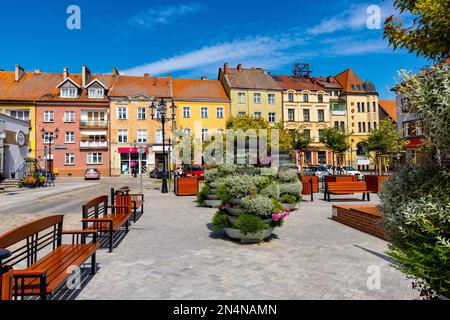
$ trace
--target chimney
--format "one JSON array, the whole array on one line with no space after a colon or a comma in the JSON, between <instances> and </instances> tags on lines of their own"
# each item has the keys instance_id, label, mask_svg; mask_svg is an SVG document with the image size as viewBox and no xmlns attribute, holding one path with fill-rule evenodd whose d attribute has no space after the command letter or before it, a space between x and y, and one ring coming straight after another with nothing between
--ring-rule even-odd
<instances>
[{"instance_id":1,"label":"chimney","mask_svg":"<svg viewBox=\"0 0 450 320\"><path fill-rule=\"evenodd\" d=\"M21 81L20 80L23 76L25 73L24 69L19 65L17 63L15 66L15 82Z\"/></svg>"},{"instance_id":2,"label":"chimney","mask_svg":"<svg viewBox=\"0 0 450 320\"><path fill-rule=\"evenodd\" d=\"M41 70L39 69L35 69L34 74L38 75L41 74Z\"/></svg>"},{"instance_id":3,"label":"chimney","mask_svg":"<svg viewBox=\"0 0 450 320\"><path fill-rule=\"evenodd\" d=\"M237 66L237 70L240 71L242 71L242 64L238 64Z\"/></svg>"},{"instance_id":4,"label":"chimney","mask_svg":"<svg viewBox=\"0 0 450 320\"><path fill-rule=\"evenodd\" d=\"M144 73L144 77L146 78L150 78L150 74L148 73Z\"/></svg>"},{"instance_id":5,"label":"chimney","mask_svg":"<svg viewBox=\"0 0 450 320\"><path fill-rule=\"evenodd\" d=\"M225 63L224 66L224 74L227 75L229 74L229 67L228 63Z\"/></svg>"},{"instance_id":6,"label":"chimney","mask_svg":"<svg viewBox=\"0 0 450 320\"><path fill-rule=\"evenodd\" d=\"M69 76L69 72L67 67L64 67L63 72L63 76L64 80L68 78Z\"/></svg>"},{"instance_id":7,"label":"chimney","mask_svg":"<svg viewBox=\"0 0 450 320\"><path fill-rule=\"evenodd\" d=\"M89 85L90 79L90 71L87 67L83 65L82 68L82 87L85 88L88 83Z\"/></svg>"},{"instance_id":8,"label":"chimney","mask_svg":"<svg viewBox=\"0 0 450 320\"><path fill-rule=\"evenodd\" d=\"M115 79L116 78L119 76L119 73L118 69L114 67L112 70L112 73Z\"/></svg>"},{"instance_id":9,"label":"chimney","mask_svg":"<svg viewBox=\"0 0 450 320\"><path fill-rule=\"evenodd\" d=\"M202 76L201 79L202 81L207 80L207 77L206 76Z\"/></svg>"}]
</instances>

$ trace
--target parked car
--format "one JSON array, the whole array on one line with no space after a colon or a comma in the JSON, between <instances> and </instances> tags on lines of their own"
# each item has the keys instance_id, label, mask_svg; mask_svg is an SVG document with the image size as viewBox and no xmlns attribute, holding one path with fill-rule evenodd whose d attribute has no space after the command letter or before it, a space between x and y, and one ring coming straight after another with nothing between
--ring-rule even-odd
<instances>
[{"instance_id":1,"label":"parked car","mask_svg":"<svg viewBox=\"0 0 450 320\"><path fill-rule=\"evenodd\" d=\"M162 179L163 175L163 169L161 168L156 168L152 170L149 175L151 177L149 178L158 179Z\"/></svg>"},{"instance_id":2,"label":"parked car","mask_svg":"<svg viewBox=\"0 0 450 320\"><path fill-rule=\"evenodd\" d=\"M185 166L183 169L183 175L188 176L193 176L203 180L204 177L204 168L201 167L203 166L197 165L194 165L190 166Z\"/></svg>"},{"instance_id":3,"label":"parked car","mask_svg":"<svg viewBox=\"0 0 450 320\"><path fill-rule=\"evenodd\" d=\"M334 167L334 166L329 169L330 176L331 175L335 174L340 175L358 175L360 180L362 177L362 176L361 172L355 169L351 166Z\"/></svg>"},{"instance_id":4,"label":"parked car","mask_svg":"<svg viewBox=\"0 0 450 320\"><path fill-rule=\"evenodd\" d=\"M85 180L99 180L101 176L101 174L99 170L95 168L87 168L85 172Z\"/></svg>"},{"instance_id":5,"label":"parked car","mask_svg":"<svg viewBox=\"0 0 450 320\"><path fill-rule=\"evenodd\" d=\"M326 176L330 174L329 173L326 168L327 167L321 166L309 166L304 168L304 174L307 175L314 175L318 177L320 179L318 180L323 180L325 175Z\"/></svg>"}]
</instances>

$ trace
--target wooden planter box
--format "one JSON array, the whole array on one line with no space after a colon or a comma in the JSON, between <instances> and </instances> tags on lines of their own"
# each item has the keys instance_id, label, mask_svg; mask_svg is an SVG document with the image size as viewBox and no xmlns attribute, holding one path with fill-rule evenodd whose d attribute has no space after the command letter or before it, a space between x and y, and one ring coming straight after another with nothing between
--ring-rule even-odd
<instances>
[{"instance_id":1,"label":"wooden planter box","mask_svg":"<svg viewBox=\"0 0 450 320\"><path fill-rule=\"evenodd\" d=\"M372 175L368 176L364 176L364 181L365 181L367 185L367 189L371 192L377 193L382 192L382 182L390 177L388 176L381 176Z\"/></svg>"},{"instance_id":2,"label":"wooden planter box","mask_svg":"<svg viewBox=\"0 0 450 320\"><path fill-rule=\"evenodd\" d=\"M358 182L358 176L355 176L351 175L347 176L341 175L343 176L325 176L325 182Z\"/></svg>"},{"instance_id":3,"label":"wooden planter box","mask_svg":"<svg viewBox=\"0 0 450 320\"><path fill-rule=\"evenodd\" d=\"M313 186L313 193L318 193L319 191L319 181L317 176L302 176L301 179L303 186L302 193L303 195L307 195L311 194L310 181L312 178Z\"/></svg>"},{"instance_id":4,"label":"wooden planter box","mask_svg":"<svg viewBox=\"0 0 450 320\"><path fill-rule=\"evenodd\" d=\"M178 177L175 182L175 194L178 196L195 196L198 194L199 190L199 180L195 177Z\"/></svg>"}]
</instances>

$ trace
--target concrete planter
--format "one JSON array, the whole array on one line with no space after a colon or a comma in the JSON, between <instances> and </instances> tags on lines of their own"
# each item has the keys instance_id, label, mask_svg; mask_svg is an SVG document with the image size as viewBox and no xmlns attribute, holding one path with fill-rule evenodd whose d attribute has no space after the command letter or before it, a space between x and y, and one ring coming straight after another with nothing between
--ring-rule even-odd
<instances>
[{"instance_id":1,"label":"concrete planter","mask_svg":"<svg viewBox=\"0 0 450 320\"><path fill-rule=\"evenodd\" d=\"M224 229L224 230L228 237L232 239L239 240L243 243L258 243L268 238L272 235L273 231L272 227L271 229L263 230L257 233L253 234L249 234L245 235L241 233L239 229L227 228Z\"/></svg>"},{"instance_id":2,"label":"concrete planter","mask_svg":"<svg viewBox=\"0 0 450 320\"><path fill-rule=\"evenodd\" d=\"M227 213L229 213L229 214L234 216L238 216L243 213L244 213L244 209L240 208L226 208Z\"/></svg>"},{"instance_id":3,"label":"concrete planter","mask_svg":"<svg viewBox=\"0 0 450 320\"><path fill-rule=\"evenodd\" d=\"M211 187L210 192L210 194L215 194L213 195L217 194L217 189L212 189Z\"/></svg>"},{"instance_id":4,"label":"concrete planter","mask_svg":"<svg viewBox=\"0 0 450 320\"><path fill-rule=\"evenodd\" d=\"M241 205L242 203L242 199L232 199L228 202L232 205Z\"/></svg>"},{"instance_id":5,"label":"concrete planter","mask_svg":"<svg viewBox=\"0 0 450 320\"><path fill-rule=\"evenodd\" d=\"M219 200L219 197L217 195L213 194L208 194L207 196L207 200Z\"/></svg>"},{"instance_id":6,"label":"concrete planter","mask_svg":"<svg viewBox=\"0 0 450 320\"><path fill-rule=\"evenodd\" d=\"M222 201L220 200L205 200L205 206L215 208L220 208L222 204Z\"/></svg>"},{"instance_id":7,"label":"concrete planter","mask_svg":"<svg viewBox=\"0 0 450 320\"><path fill-rule=\"evenodd\" d=\"M285 210L286 209L292 211L297 209L298 207L298 203L282 203L282 204Z\"/></svg>"}]
</instances>

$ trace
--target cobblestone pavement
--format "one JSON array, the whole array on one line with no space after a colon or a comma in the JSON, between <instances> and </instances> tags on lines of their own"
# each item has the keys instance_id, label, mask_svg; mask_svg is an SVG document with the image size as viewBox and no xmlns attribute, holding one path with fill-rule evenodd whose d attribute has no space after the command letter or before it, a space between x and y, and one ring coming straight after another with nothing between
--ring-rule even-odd
<instances>
[{"instance_id":1,"label":"cobblestone pavement","mask_svg":"<svg viewBox=\"0 0 450 320\"><path fill-rule=\"evenodd\" d=\"M133 226L112 254L102 249L97 256L99 271L94 277L85 279L82 289L71 296L78 299L414 299L419 295L411 289L410 281L390 265L390 259L383 253L387 248L386 242L331 220L331 205L318 198L314 203L303 201L301 209L290 216L283 227L276 230L273 240L258 244L245 245L226 239L222 233L215 233L210 230L210 221L216 209L198 207L194 197L177 197L172 194L161 195L157 184L146 179L144 189L146 199L145 215ZM111 186L131 185L136 193L139 189L136 179L125 178L117 179L102 179L101 185L91 186L82 189L29 201L24 197L21 203L14 208L0 208L0 233L31 220L54 213L65 213L65 229L80 228L81 203L97 195L108 193ZM369 290L366 283L370 275L367 271L369 267L380 269L380 289ZM349 202L355 200L342 195L338 201Z\"/></svg>"}]
</instances>

